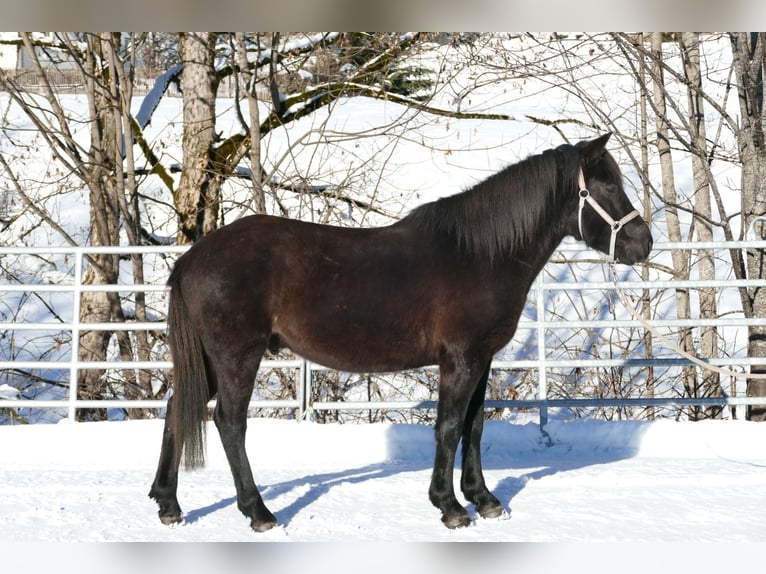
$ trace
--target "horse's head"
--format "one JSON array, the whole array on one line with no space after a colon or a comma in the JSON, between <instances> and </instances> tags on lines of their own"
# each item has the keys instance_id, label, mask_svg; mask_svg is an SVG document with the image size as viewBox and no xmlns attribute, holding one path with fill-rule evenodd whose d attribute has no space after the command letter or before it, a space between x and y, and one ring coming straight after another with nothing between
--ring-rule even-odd
<instances>
[{"instance_id":1,"label":"horse's head","mask_svg":"<svg viewBox=\"0 0 766 574\"><path fill-rule=\"evenodd\" d=\"M594 140L579 142L575 147L580 153L580 170L578 178L578 208L576 237L584 241L588 246L607 254L616 261L630 265L643 261L649 256L653 243L651 232L648 226L631 203L624 191L620 169L614 159L604 147L612 134L607 134Z\"/></svg>"}]
</instances>

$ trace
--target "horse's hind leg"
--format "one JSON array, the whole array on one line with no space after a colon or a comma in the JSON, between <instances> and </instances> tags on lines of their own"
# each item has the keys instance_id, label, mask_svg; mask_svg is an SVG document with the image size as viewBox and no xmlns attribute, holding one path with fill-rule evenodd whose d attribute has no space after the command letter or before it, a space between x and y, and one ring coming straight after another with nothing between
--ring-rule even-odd
<instances>
[{"instance_id":1,"label":"horse's hind leg","mask_svg":"<svg viewBox=\"0 0 766 574\"><path fill-rule=\"evenodd\" d=\"M462 466L461 489L467 500L474 504L479 515L485 518L493 518L501 515L504 511L503 507L496 497L487 489L482 470L480 444L484 422L484 400L489 372L488 365L474 392L468 407L462 435Z\"/></svg>"},{"instance_id":2,"label":"horse's hind leg","mask_svg":"<svg viewBox=\"0 0 766 574\"><path fill-rule=\"evenodd\" d=\"M218 398L214 414L214 418L232 473L237 494L238 507L243 514L250 519L252 529L258 533L271 529L277 522L275 517L265 505L254 481L245 446L245 437L247 422L247 410L261 356L265 351L265 347L257 351L248 351L244 361L229 361L227 366L217 369L218 389Z\"/></svg>"},{"instance_id":3,"label":"horse's hind leg","mask_svg":"<svg viewBox=\"0 0 766 574\"><path fill-rule=\"evenodd\" d=\"M178 472L180 460L180 452L176 452L174 435L171 428L171 410L173 406L173 398L171 397L168 402L159 463L154 481L148 494L159 504L159 518L163 524L171 524L183 521L183 515L177 499Z\"/></svg>"}]
</instances>

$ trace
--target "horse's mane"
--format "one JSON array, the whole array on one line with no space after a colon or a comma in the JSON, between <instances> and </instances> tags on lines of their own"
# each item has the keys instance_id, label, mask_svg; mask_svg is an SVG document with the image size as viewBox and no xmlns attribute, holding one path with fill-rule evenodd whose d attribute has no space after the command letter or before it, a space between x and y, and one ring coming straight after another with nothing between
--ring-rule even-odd
<instances>
[{"instance_id":1,"label":"horse's mane","mask_svg":"<svg viewBox=\"0 0 766 574\"><path fill-rule=\"evenodd\" d=\"M541 232L541 226L550 225L560 207L563 192L575 193L580 159L580 155L573 145L562 145L512 164L466 191L418 206L400 222L415 225L435 233L445 234L453 239L469 254L487 256L492 260L501 253L511 253L535 239L535 234Z\"/></svg>"}]
</instances>

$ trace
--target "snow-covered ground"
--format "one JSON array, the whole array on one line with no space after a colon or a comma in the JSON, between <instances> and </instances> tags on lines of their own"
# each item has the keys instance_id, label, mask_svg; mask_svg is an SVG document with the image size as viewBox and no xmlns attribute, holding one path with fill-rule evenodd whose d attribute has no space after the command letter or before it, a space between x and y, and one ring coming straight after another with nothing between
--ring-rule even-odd
<instances>
[{"instance_id":1,"label":"snow-covered ground","mask_svg":"<svg viewBox=\"0 0 766 574\"><path fill-rule=\"evenodd\" d=\"M550 421L544 435L534 422L488 422L483 443L487 483L509 511L504 519L477 520L468 529L446 530L427 498L433 448L431 427L404 424L332 425L269 419L249 419L248 448L256 479L266 502L279 520L279 526L263 535L251 532L246 518L237 510L232 479L214 427L208 434L208 466L203 470L181 473L178 498L187 517L184 524L170 528L159 523L154 502L147 497L159 452L162 420L0 427L0 532L3 541L361 541L500 541L761 542L766 536L766 425L738 421L656 422Z\"/></svg>"}]
</instances>

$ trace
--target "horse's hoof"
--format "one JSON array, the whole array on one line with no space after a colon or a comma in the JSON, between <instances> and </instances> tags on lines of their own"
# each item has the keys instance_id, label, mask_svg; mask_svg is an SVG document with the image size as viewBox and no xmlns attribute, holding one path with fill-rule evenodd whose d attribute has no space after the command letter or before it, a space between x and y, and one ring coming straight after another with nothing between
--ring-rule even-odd
<instances>
[{"instance_id":1,"label":"horse's hoof","mask_svg":"<svg viewBox=\"0 0 766 574\"><path fill-rule=\"evenodd\" d=\"M251 527L254 532L261 533L265 532L275 527L277 523L276 519L272 520L253 520L251 523Z\"/></svg>"},{"instance_id":2,"label":"horse's hoof","mask_svg":"<svg viewBox=\"0 0 766 574\"><path fill-rule=\"evenodd\" d=\"M458 514L448 517L442 517L442 521L445 526L450 529L454 529L466 527L471 524L471 520L467 513L461 513L463 514Z\"/></svg>"},{"instance_id":3,"label":"horse's hoof","mask_svg":"<svg viewBox=\"0 0 766 574\"><path fill-rule=\"evenodd\" d=\"M180 523L184 520L183 514L174 514L172 515L164 515L159 516L161 523L165 525L171 525Z\"/></svg>"},{"instance_id":4,"label":"horse's hoof","mask_svg":"<svg viewBox=\"0 0 766 574\"><path fill-rule=\"evenodd\" d=\"M505 511L502 505L498 504L489 504L482 507L478 507L477 511L480 516L485 519L497 518L503 515Z\"/></svg>"}]
</instances>

